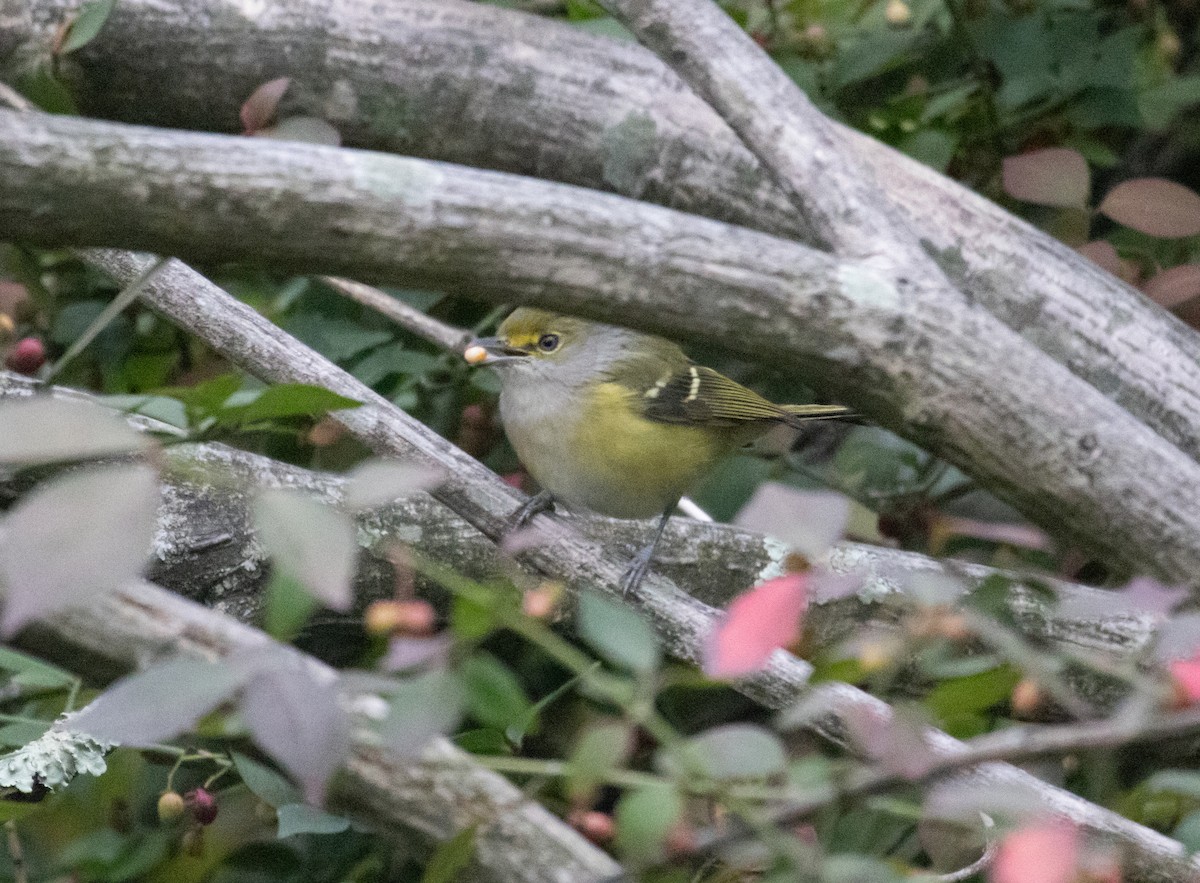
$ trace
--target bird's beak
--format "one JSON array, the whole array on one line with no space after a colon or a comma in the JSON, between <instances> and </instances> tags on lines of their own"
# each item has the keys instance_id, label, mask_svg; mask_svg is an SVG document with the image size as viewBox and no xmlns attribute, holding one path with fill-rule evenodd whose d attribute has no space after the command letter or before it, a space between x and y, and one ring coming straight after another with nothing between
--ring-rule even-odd
<instances>
[{"instance_id":1,"label":"bird's beak","mask_svg":"<svg viewBox=\"0 0 1200 883\"><path fill-rule=\"evenodd\" d=\"M464 351L463 355L468 364L475 365L494 365L506 362L512 362L528 357L528 353L524 350L509 346L496 337L486 337L473 340Z\"/></svg>"}]
</instances>

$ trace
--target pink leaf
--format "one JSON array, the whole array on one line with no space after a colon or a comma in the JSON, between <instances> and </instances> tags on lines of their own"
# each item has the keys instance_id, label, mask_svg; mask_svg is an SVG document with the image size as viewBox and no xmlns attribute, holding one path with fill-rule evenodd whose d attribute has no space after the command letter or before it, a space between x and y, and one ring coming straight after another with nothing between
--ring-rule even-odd
<instances>
[{"instance_id":1,"label":"pink leaf","mask_svg":"<svg viewBox=\"0 0 1200 883\"><path fill-rule=\"evenodd\" d=\"M807 574L789 574L763 583L736 597L714 627L708 638L704 652L703 667L705 673L714 678L734 678L760 670L775 650L786 647L797 639L807 601Z\"/></svg>"},{"instance_id":2,"label":"pink leaf","mask_svg":"<svg viewBox=\"0 0 1200 883\"><path fill-rule=\"evenodd\" d=\"M803 490L778 482L765 482L758 487L752 497L739 512L733 521L737 525L775 537L806 556L815 557L824 552L841 537L850 513L850 500L845 495L831 491Z\"/></svg>"},{"instance_id":3,"label":"pink leaf","mask_svg":"<svg viewBox=\"0 0 1200 883\"><path fill-rule=\"evenodd\" d=\"M1200 234L1200 195L1180 184L1162 178L1140 178L1123 182L1111 190L1099 206L1099 211L1111 219L1148 235L1163 238L1179 238Z\"/></svg>"},{"instance_id":4,"label":"pink leaf","mask_svg":"<svg viewBox=\"0 0 1200 883\"><path fill-rule=\"evenodd\" d=\"M1131 261L1121 258L1114 246L1106 240L1095 240L1078 247L1077 251L1102 268L1117 277L1130 284L1136 284L1140 276L1140 269L1137 264Z\"/></svg>"},{"instance_id":5,"label":"pink leaf","mask_svg":"<svg viewBox=\"0 0 1200 883\"><path fill-rule=\"evenodd\" d=\"M250 653L238 660L254 672L244 690L240 710L256 742L288 771L302 785L306 800L316 806L322 802L327 781L344 760L349 750L350 720L339 701L336 678L298 654L271 649L260 653Z\"/></svg>"},{"instance_id":6,"label":"pink leaf","mask_svg":"<svg viewBox=\"0 0 1200 883\"><path fill-rule=\"evenodd\" d=\"M1088 201L1091 185L1089 168L1083 156L1075 150L1066 148L1047 148L1003 159L1002 181L1005 192L1017 199L1036 204L1057 207L1084 207Z\"/></svg>"},{"instance_id":7,"label":"pink leaf","mask_svg":"<svg viewBox=\"0 0 1200 883\"><path fill-rule=\"evenodd\" d=\"M290 77L281 77L264 83L257 88L243 104L240 111L240 118L245 134L253 134L266 126L274 117L279 103L290 84Z\"/></svg>"},{"instance_id":8,"label":"pink leaf","mask_svg":"<svg viewBox=\"0 0 1200 883\"><path fill-rule=\"evenodd\" d=\"M1001 843L990 876L992 883L1070 883L1074 880L1079 856L1079 833L1072 823L1060 819L1040 822L1023 827L1006 836Z\"/></svg>"},{"instance_id":9,"label":"pink leaf","mask_svg":"<svg viewBox=\"0 0 1200 883\"><path fill-rule=\"evenodd\" d=\"M1187 264L1165 270L1157 274L1144 283L1143 290L1148 297L1165 308L1172 309L1200 295L1200 264Z\"/></svg>"},{"instance_id":10,"label":"pink leaf","mask_svg":"<svg viewBox=\"0 0 1200 883\"><path fill-rule=\"evenodd\" d=\"M1169 667L1172 678L1180 692L1189 704L1200 701L1200 658L1193 657L1185 660L1178 660L1170 663Z\"/></svg>"}]
</instances>

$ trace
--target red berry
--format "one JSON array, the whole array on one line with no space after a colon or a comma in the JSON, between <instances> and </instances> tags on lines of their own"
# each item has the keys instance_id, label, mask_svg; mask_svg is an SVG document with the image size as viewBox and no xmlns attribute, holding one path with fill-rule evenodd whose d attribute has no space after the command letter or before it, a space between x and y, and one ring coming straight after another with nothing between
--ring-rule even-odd
<instances>
[{"instance_id":1,"label":"red berry","mask_svg":"<svg viewBox=\"0 0 1200 883\"><path fill-rule=\"evenodd\" d=\"M200 825L209 825L217 818L218 809L214 795L204 788L197 788L185 795L185 801L190 808L193 816Z\"/></svg>"},{"instance_id":2,"label":"red berry","mask_svg":"<svg viewBox=\"0 0 1200 883\"><path fill-rule=\"evenodd\" d=\"M32 376L46 361L46 347L38 337L26 337L14 344L7 354L5 360L5 366L16 372Z\"/></svg>"}]
</instances>

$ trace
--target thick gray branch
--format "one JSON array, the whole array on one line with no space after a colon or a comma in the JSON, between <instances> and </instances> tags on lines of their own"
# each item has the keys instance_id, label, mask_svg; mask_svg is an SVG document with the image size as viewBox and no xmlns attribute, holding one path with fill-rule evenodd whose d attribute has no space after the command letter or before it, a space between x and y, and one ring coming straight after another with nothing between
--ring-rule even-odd
<instances>
[{"instance_id":1,"label":"thick gray branch","mask_svg":"<svg viewBox=\"0 0 1200 883\"><path fill-rule=\"evenodd\" d=\"M793 207L723 121L652 54L636 45L596 37L558 23L460 0L396 0L381 7L366 0L296 0L253 15L237 0L122 0L97 40L62 62L85 112L126 121L221 131L236 131L239 105L259 83L286 74L293 79L282 112L322 116L337 126L347 143L523 173L606 189L789 237L806 238ZM874 140L834 123L836 142L870 166L946 273L1006 323L1194 457L1200 457L1200 337L1126 285L992 203ZM0 0L0 77L13 78L47 53L56 27L76 6L73 0Z\"/></svg>"},{"instance_id":2,"label":"thick gray branch","mask_svg":"<svg viewBox=\"0 0 1200 883\"><path fill-rule=\"evenodd\" d=\"M174 445L165 449L163 499L154 558L147 576L157 583L246 622L258 621L269 563L253 532L251 508L255 495L268 488L297 488L335 507L342 504L346 481L343 476L313 471L215 443ZM1123 608L1115 593L1052 579L1037 578L1056 593L1060 603L1049 615L1036 603L1026 578L993 568L853 542L836 544L821 561L832 573L854 579L860 589L845 598L818 604L806 615L812 648L831 648L863 624L889 625L906 608L905 595L924 578L955 579L967 593L989 577L999 574L1015 581L1010 593L1025 637L1080 649L1100 651L1118 657L1138 657L1155 637L1158 623L1154 616ZM467 576L489 579L509 565L492 542L451 510L425 493L417 493L382 510L357 514L358 540L363 550L355 580L359 606L392 595L395 587L392 566L377 553L394 540L417 547L427 557ZM781 574L788 549L769 538L735 527L677 517L669 524L656 557L656 568L677 582L688 584L697 599L718 608L749 586ZM607 546L631 554L645 543L646 526L626 520L594 518L588 524ZM39 387L38 382L0 370L0 400L30 397ZM1103 704L1110 691L1109 685L1083 686L1089 700ZM51 388L51 394L77 399L87 397L73 390Z\"/></svg>"},{"instance_id":3,"label":"thick gray branch","mask_svg":"<svg viewBox=\"0 0 1200 883\"><path fill-rule=\"evenodd\" d=\"M351 753L332 784L328 800L332 808L348 813L388 836L407 834L428 846L448 839L468 826L479 824L471 877L491 883L568 883L599 880L618 871L616 863L501 776L486 769L445 739L435 739L416 757L400 757L378 746L378 740L365 730L357 733ZM92 679L99 670L110 675L136 669L168 655L179 654L214 659L271 641L266 634L151 584L143 583L48 618L21 634L19 644Z\"/></svg>"},{"instance_id":4,"label":"thick gray branch","mask_svg":"<svg viewBox=\"0 0 1200 883\"><path fill-rule=\"evenodd\" d=\"M414 456L450 469L450 480L437 497L491 538L513 508L512 491L458 451L354 380L176 261L159 273L144 296L148 303L264 379L316 382L369 403L344 415L343 423L379 453ZM960 774L970 787L1021 788L1037 796L1050 810L1068 816L1087 829L1107 834L1120 842L1130 855L1131 880L1159 881L1194 868L1182 853L1180 844L1010 766L992 763ZM684 659L697 660L716 611L681 592L658 574L651 574L637 598L627 598L645 614L670 652ZM603 557L594 542L556 528L556 522L542 517L538 522L551 531L544 546L524 555L530 564L575 586L582 582L613 592L621 568ZM807 663L778 652L767 669L737 683L737 688L771 708L785 707L799 696L811 670ZM840 743L846 730L843 716L858 706L868 706L877 717L891 713L887 704L850 685L835 685L828 690L827 713L813 723L814 730ZM92 252L91 261L123 281L142 274L149 258L114 252ZM961 750L961 743L938 731L929 731L930 749L937 753Z\"/></svg>"},{"instance_id":5,"label":"thick gray branch","mask_svg":"<svg viewBox=\"0 0 1200 883\"><path fill-rule=\"evenodd\" d=\"M1059 365L965 302L930 302L863 266L841 262L793 242L605 194L488 172L377 154L0 112L0 236L47 244L112 243L207 259L229 259L441 286L465 295L535 303L726 345L764 360L805 370L809 380L962 466L1039 522L1133 568L1188 583L1200 568L1200 466ZM271 372L281 359L272 357L261 370Z\"/></svg>"}]
</instances>

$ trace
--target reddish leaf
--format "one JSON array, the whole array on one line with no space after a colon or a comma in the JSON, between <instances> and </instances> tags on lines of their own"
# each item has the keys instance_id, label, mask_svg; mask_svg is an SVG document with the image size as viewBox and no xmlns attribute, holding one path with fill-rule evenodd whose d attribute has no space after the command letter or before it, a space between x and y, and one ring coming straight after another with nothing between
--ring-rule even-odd
<instances>
[{"instance_id":1,"label":"reddish leaf","mask_svg":"<svg viewBox=\"0 0 1200 883\"><path fill-rule=\"evenodd\" d=\"M1105 240L1096 240L1077 247L1078 252L1113 275L1130 284L1136 284L1140 276L1140 270L1137 264L1131 261L1121 258L1113 245Z\"/></svg>"},{"instance_id":2,"label":"reddish leaf","mask_svg":"<svg viewBox=\"0 0 1200 883\"><path fill-rule=\"evenodd\" d=\"M277 569L295 580L313 597L332 609L346 611L354 599L352 581L356 566L358 550L355 526L348 516L300 492L284 489L271 489L263 493L255 503L253 514L259 540L271 556Z\"/></svg>"},{"instance_id":3,"label":"reddish leaf","mask_svg":"<svg viewBox=\"0 0 1200 883\"><path fill-rule=\"evenodd\" d=\"M990 875L991 883L1070 883L1074 880L1079 856L1079 833L1072 823L1062 820L1051 820L1028 825L1006 836L1000 845Z\"/></svg>"},{"instance_id":4,"label":"reddish leaf","mask_svg":"<svg viewBox=\"0 0 1200 883\"><path fill-rule=\"evenodd\" d=\"M1200 296L1185 302L1174 308L1172 312L1181 320L1185 323L1194 328L1200 329Z\"/></svg>"},{"instance_id":5,"label":"reddish leaf","mask_svg":"<svg viewBox=\"0 0 1200 883\"><path fill-rule=\"evenodd\" d=\"M65 607L83 603L100 594L118 589L139 575L150 553L157 524L159 489L157 473L148 466L138 464L100 467L72 472L42 484L5 515L0 532L0 584L4 588L5 602L0 629L6 636L16 632L29 621Z\"/></svg>"},{"instance_id":6,"label":"reddish leaf","mask_svg":"<svg viewBox=\"0 0 1200 883\"><path fill-rule=\"evenodd\" d=\"M243 692L241 712L257 743L289 772L301 784L307 801L315 805L322 803L326 782L344 759L349 749L349 719L338 699L337 681L331 674L298 654L275 649L241 660L255 672Z\"/></svg>"},{"instance_id":7,"label":"reddish leaf","mask_svg":"<svg viewBox=\"0 0 1200 883\"><path fill-rule=\"evenodd\" d=\"M199 719L229 698L243 683L245 675L239 668L228 664L178 657L126 677L107 689L70 720L70 727L103 740L134 746L151 745L177 736L191 729Z\"/></svg>"},{"instance_id":8,"label":"reddish leaf","mask_svg":"<svg viewBox=\"0 0 1200 883\"><path fill-rule=\"evenodd\" d=\"M1190 703L1195 703L1200 700L1200 657L1194 657L1184 660L1178 660L1170 663L1169 668L1173 681L1183 697Z\"/></svg>"},{"instance_id":9,"label":"reddish leaf","mask_svg":"<svg viewBox=\"0 0 1200 883\"><path fill-rule=\"evenodd\" d=\"M884 769L897 775L915 779L927 773L934 757L925 740L926 724L912 709L899 708L889 713L886 706L861 703L850 707L844 717L845 725L852 740L867 757L876 762Z\"/></svg>"},{"instance_id":10,"label":"reddish leaf","mask_svg":"<svg viewBox=\"0 0 1200 883\"><path fill-rule=\"evenodd\" d=\"M752 497L739 512L733 521L737 525L775 537L808 557L815 557L824 552L841 537L850 512L850 499L837 492L802 490L777 482L766 482L759 486Z\"/></svg>"},{"instance_id":11,"label":"reddish leaf","mask_svg":"<svg viewBox=\"0 0 1200 883\"><path fill-rule=\"evenodd\" d=\"M1200 295L1200 264L1186 264L1162 271L1145 282L1142 287L1145 294L1155 302L1168 309L1172 309Z\"/></svg>"},{"instance_id":12,"label":"reddish leaf","mask_svg":"<svg viewBox=\"0 0 1200 883\"><path fill-rule=\"evenodd\" d=\"M1004 191L1016 199L1036 204L1064 208L1086 206L1090 193L1090 171L1084 157L1075 150L1066 148L1047 148L1003 159L1002 179Z\"/></svg>"},{"instance_id":13,"label":"reddish leaf","mask_svg":"<svg viewBox=\"0 0 1200 883\"><path fill-rule=\"evenodd\" d=\"M797 639L807 601L807 574L790 574L763 583L736 597L710 633L704 650L703 667L705 673L714 678L733 678L752 673L764 667L774 650L786 647Z\"/></svg>"},{"instance_id":14,"label":"reddish leaf","mask_svg":"<svg viewBox=\"0 0 1200 883\"><path fill-rule=\"evenodd\" d=\"M290 84L290 77L281 77L264 83L257 88L243 104L240 111L240 118L245 134L253 134L266 126L274 117L279 103Z\"/></svg>"},{"instance_id":15,"label":"reddish leaf","mask_svg":"<svg viewBox=\"0 0 1200 883\"><path fill-rule=\"evenodd\" d=\"M1163 238L1178 238L1200 234L1200 195L1180 184L1162 178L1140 178L1123 182L1111 190L1099 206L1099 211L1111 219L1148 235Z\"/></svg>"}]
</instances>

